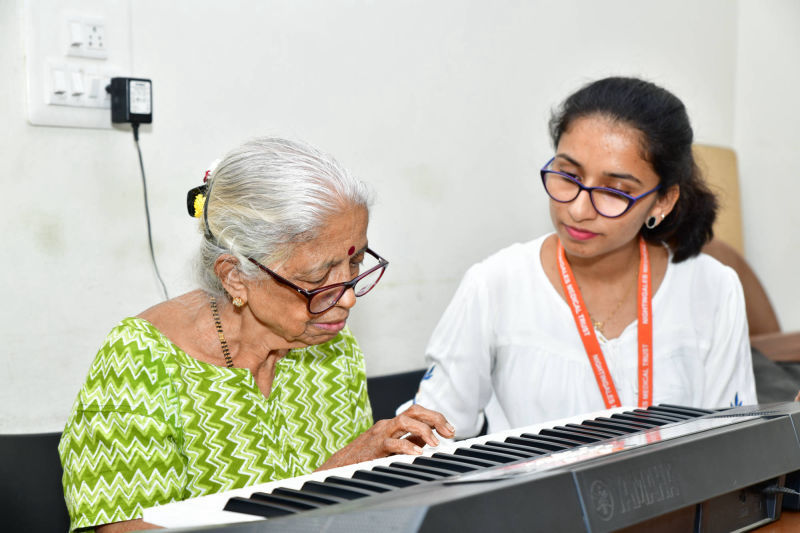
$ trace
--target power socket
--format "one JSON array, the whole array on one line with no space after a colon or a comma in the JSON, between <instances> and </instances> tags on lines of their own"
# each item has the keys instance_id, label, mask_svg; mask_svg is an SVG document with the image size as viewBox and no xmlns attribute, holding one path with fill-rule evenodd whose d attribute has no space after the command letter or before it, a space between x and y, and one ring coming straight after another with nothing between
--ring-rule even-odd
<instances>
[{"instance_id":1,"label":"power socket","mask_svg":"<svg viewBox=\"0 0 800 533\"><path fill-rule=\"evenodd\" d=\"M97 59L107 59L109 54L106 43L106 24L103 17L73 16L67 20L68 28L68 45L67 56L85 57Z\"/></svg>"},{"instance_id":2,"label":"power socket","mask_svg":"<svg viewBox=\"0 0 800 533\"><path fill-rule=\"evenodd\" d=\"M111 117L112 123L131 123L135 124L152 123L152 83L150 79L116 77L111 79L111 83L105 88L111 96Z\"/></svg>"}]
</instances>

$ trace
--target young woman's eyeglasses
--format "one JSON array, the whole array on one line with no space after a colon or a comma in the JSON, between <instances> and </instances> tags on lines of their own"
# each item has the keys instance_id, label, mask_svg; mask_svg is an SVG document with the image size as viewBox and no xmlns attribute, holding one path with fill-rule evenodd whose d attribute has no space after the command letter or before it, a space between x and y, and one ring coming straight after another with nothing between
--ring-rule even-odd
<instances>
[{"instance_id":1,"label":"young woman's eyeglasses","mask_svg":"<svg viewBox=\"0 0 800 533\"><path fill-rule=\"evenodd\" d=\"M333 307L340 299L348 289L352 288L356 297L364 296L378 283L389 263L383 258L367 247L363 267L365 271L349 281L321 287L310 291L302 288L284 278L252 258L247 258L253 263L269 275L276 281L292 289L306 297L308 310L311 314L318 314L323 313Z\"/></svg>"},{"instance_id":2,"label":"young woman's eyeglasses","mask_svg":"<svg viewBox=\"0 0 800 533\"><path fill-rule=\"evenodd\" d=\"M594 209L602 216L609 218L616 218L621 216L631 209L637 201L660 189L661 184L637 196L632 196L615 189L603 187L588 187L579 182L575 177L565 173L549 169L555 158L551 158L540 171L542 182L547 193L554 201L561 203L568 203L574 201L583 190L587 191Z\"/></svg>"}]
</instances>

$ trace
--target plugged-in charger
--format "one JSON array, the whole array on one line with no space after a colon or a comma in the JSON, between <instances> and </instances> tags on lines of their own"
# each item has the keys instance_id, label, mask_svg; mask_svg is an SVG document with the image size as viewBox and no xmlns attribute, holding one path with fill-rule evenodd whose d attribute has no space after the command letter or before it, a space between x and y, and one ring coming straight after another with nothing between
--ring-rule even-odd
<instances>
[{"instance_id":1,"label":"plugged-in charger","mask_svg":"<svg viewBox=\"0 0 800 533\"><path fill-rule=\"evenodd\" d=\"M111 83L106 88L111 97L111 117L112 123L126 123L139 124L152 122L152 83L150 79L116 77L111 79Z\"/></svg>"},{"instance_id":2,"label":"plugged-in charger","mask_svg":"<svg viewBox=\"0 0 800 533\"><path fill-rule=\"evenodd\" d=\"M111 79L110 84L105 88L111 97L111 115L112 123L130 123L138 155L141 172L149 249L152 262L156 276L161 285L165 300L169 299L167 289L158 269L153 245L145 171L141 150L139 146L139 125L152 123L152 83L150 79L117 77Z\"/></svg>"}]
</instances>

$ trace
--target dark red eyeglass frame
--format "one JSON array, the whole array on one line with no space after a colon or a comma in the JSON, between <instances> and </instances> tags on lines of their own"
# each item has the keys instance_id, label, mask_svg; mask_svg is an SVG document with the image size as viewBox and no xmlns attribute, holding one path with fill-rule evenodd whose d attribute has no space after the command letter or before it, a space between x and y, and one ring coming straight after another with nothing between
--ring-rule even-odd
<instances>
[{"instance_id":1,"label":"dark red eyeglass frame","mask_svg":"<svg viewBox=\"0 0 800 533\"><path fill-rule=\"evenodd\" d=\"M349 281L325 286L310 291L300 287L276 273L253 258L247 258L254 264L269 275L276 281L294 290L307 298L307 308L310 314L321 314L334 307L349 288L354 288L359 281L379 269L382 269L381 273L371 287L365 292L361 294L356 294L357 297L363 296L371 291L374 287L381 279L389 262L369 248L365 248L365 252L373 256L380 263ZM319 311L312 311L311 306L311 302L314 296L320 293L328 291L337 287L341 287L341 291L328 307Z\"/></svg>"}]
</instances>

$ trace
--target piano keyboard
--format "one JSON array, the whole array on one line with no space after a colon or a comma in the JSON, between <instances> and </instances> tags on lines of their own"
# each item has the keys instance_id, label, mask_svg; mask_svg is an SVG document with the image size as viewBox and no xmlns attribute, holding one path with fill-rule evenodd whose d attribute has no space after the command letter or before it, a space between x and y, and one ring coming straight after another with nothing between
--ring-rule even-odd
<instances>
[{"instance_id":1,"label":"piano keyboard","mask_svg":"<svg viewBox=\"0 0 800 533\"><path fill-rule=\"evenodd\" d=\"M190 527L228 524L284 517L322 508L331 508L351 501L436 482L455 484L499 479L551 469L592 458L610 455L620 451L683 435L686 431L669 430L677 424L715 413L708 410L662 405L643 410L614 409L581 415L456 442L443 441L437 448L426 447L421 456L398 455L192 499L144 509L144 522L166 527ZM737 419L713 419L701 427L693 427L691 431L733 423Z\"/></svg>"}]
</instances>

